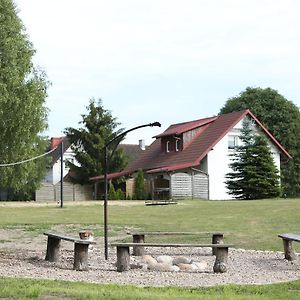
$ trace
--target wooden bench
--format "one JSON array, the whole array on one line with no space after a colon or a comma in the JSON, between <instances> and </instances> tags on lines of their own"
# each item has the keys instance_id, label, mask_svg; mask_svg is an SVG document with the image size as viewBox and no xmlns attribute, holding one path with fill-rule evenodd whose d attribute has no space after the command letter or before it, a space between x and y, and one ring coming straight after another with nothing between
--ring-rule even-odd
<instances>
[{"instance_id":1,"label":"wooden bench","mask_svg":"<svg viewBox=\"0 0 300 300\"><path fill-rule=\"evenodd\" d=\"M279 234L278 237L282 238L283 242L285 258L286 259L290 261L294 260L296 259L296 255L292 244L293 241L300 242L300 235L295 234L291 233L285 233L283 234Z\"/></svg>"},{"instance_id":2,"label":"wooden bench","mask_svg":"<svg viewBox=\"0 0 300 300\"><path fill-rule=\"evenodd\" d=\"M151 235L155 236L164 235L168 236L173 235L195 235L200 237L203 236L207 236L212 237L212 244L223 244L224 242L224 234L219 232L164 232L158 231L160 232L128 232L126 233L132 235L133 239L133 243L144 243L145 241L145 236L147 235ZM133 249L133 255L138 256L140 256L144 254L144 247L138 246L134 246ZM215 247L212 247L212 254L215 255Z\"/></svg>"},{"instance_id":3,"label":"wooden bench","mask_svg":"<svg viewBox=\"0 0 300 300\"><path fill-rule=\"evenodd\" d=\"M233 247L233 245L221 244L168 244L148 243L144 243L144 247L211 247L215 249L216 258L213 269L215 273L223 273L227 271L227 267L228 251L229 247ZM111 243L110 246L117 248L117 271L119 272L128 271L130 268L130 253L129 248L137 246L138 243Z\"/></svg>"},{"instance_id":4,"label":"wooden bench","mask_svg":"<svg viewBox=\"0 0 300 300\"><path fill-rule=\"evenodd\" d=\"M146 200L145 203L146 206L161 205L166 205L177 204L177 201L171 200L171 199L169 200Z\"/></svg>"},{"instance_id":5,"label":"wooden bench","mask_svg":"<svg viewBox=\"0 0 300 300\"><path fill-rule=\"evenodd\" d=\"M69 241L74 243L74 260L73 269L77 270L82 271L88 270L88 248L90 244L95 244L95 242L93 241L81 239L80 238L67 236L55 233L49 233L45 232L44 235L48 236L47 245L47 250L45 260L52 262L56 262L59 260L60 248L60 244L61 240Z\"/></svg>"}]
</instances>

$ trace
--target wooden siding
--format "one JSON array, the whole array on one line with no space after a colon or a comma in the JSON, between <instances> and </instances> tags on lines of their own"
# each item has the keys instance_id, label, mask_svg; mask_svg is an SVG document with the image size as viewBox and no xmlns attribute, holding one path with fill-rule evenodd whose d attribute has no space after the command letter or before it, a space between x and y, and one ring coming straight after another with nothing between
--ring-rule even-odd
<instances>
[{"instance_id":1,"label":"wooden siding","mask_svg":"<svg viewBox=\"0 0 300 300\"><path fill-rule=\"evenodd\" d=\"M189 198L196 198L209 199L208 180L208 175L201 173L196 173L193 172L189 173L176 173L171 176L171 195L172 199Z\"/></svg>"},{"instance_id":2,"label":"wooden siding","mask_svg":"<svg viewBox=\"0 0 300 300\"><path fill-rule=\"evenodd\" d=\"M36 192L36 201L40 202L55 201L54 198L55 192L55 188L53 184L49 183L43 183L41 187Z\"/></svg>"},{"instance_id":3,"label":"wooden siding","mask_svg":"<svg viewBox=\"0 0 300 300\"><path fill-rule=\"evenodd\" d=\"M209 183L208 179L208 175L203 173L195 173L193 177L193 196L194 198L209 199L209 192L208 183Z\"/></svg>"},{"instance_id":4,"label":"wooden siding","mask_svg":"<svg viewBox=\"0 0 300 300\"><path fill-rule=\"evenodd\" d=\"M73 184L69 182L64 182L63 188L64 190L63 196L65 201L80 201L91 200L92 198L92 187L88 185ZM37 202L56 201L60 201L60 183L53 185L49 183L43 183L40 189L36 191L36 200Z\"/></svg>"},{"instance_id":5,"label":"wooden siding","mask_svg":"<svg viewBox=\"0 0 300 300\"><path fill-rule=\"evenodd\" d=\"M171 176L171 188L172 186L171 195L172 199L183 198L192 198L192 178L190 174L184 173L176 173Z\"/></svg>"}]
</instances>

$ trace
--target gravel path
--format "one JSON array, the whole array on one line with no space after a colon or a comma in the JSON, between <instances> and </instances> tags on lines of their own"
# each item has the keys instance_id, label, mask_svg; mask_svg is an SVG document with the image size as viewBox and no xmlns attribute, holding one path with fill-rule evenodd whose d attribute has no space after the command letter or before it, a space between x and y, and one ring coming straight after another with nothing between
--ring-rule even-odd
<instances>
[{"instance_id":1,"label":"gravel path","mask_svg":"<svg viewBox=\"0 0 300 300\"><path fill-rule=\"evenodd\" d=\"M101 283L131 284L138 286L173 286L190 287L220 285L232 283L243 284L265 284L295 280L300 278L300 258L293 262L289 262L285 260L282 252L275 252L259 251L236 249L230 249L229 253L228 268L227 273L219 274L213 273L214 257L210 255L212 249L204 248L149 248L147 252L153 256L164 255L169 255L173 256L182 255L189 257L196 261L203 261L207 262L207 268L202 272L195 273L181 272L168 272L146 271L136 269L126 272L118 273L115 266L116 258L115 249L109 249L109 260L105 262L103 251L102 241L97 239L97 245L90 254L90 270L83 272L73 270L73 248L72 243L62 241L61 252L61 261L58 263L49 263L44 260L46 247L46 237L41 237L38 239L25 240L21 243L1 241L0 246L0 276L7 276L46 279L52 279Z\"/></svg>"}]
</instances>

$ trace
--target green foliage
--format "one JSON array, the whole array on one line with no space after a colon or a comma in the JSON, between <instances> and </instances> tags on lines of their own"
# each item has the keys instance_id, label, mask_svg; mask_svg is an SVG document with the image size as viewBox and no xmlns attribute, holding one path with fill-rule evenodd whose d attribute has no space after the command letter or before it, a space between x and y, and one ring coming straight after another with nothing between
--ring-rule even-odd
<instances>
[{"instance_id":1,"label":"green foliage","mask_svg":"<svg viewBox=\"0 0 300 300\"><path fill-rule=\"evenodd\" d=\"M70 163L71 170L75 171L78 177L77 181L82 184L89 183L89 178L95 176L99 175L104 173L104 145L122 132L122 129L116 130L119 124L109 111L104 108L100 99L96 102L93 98L87 107L87 114L82 114L82 121L79 123L83 125L81 129L67 128L65 132L69 138L72 144L72 148L75 153L75 157L80 166ZM127 159L123 150L118 148L111 157L114 146L114 144L108 151L109 162L108 167L108 173L119 171L125 167L127 163Z\"/></svg>"},{"instance_id":2,"label":"green foliage","mask_svg":"<svg viewBox=\"0 0 300 300\"><path fill-rule=\"evenodd\" d=\"M268 88L264 89L260 88L251 88L249 87L237 96L229 99L220 111L221 114L248 109L250 109L275 137L287 150L293 159L288 161L284 158L281 162L281 176L283 191L283 193L291 197L300 196L300 112L298 107L290 101L286 99L275 90Z\"/></svg>"},{"instance_id":3,"label":"green foliage","mask_svg":"<svg viewBox=\"0 0 300 300\"><path fill-rule=\"evenodd\" d=\"M117 199L117 194L115 190L114 186L110 181L109 188L109 192L108 196L109 200L117 200L118 198Z\"/></svg>"},{"instance_id":4,"label":"green foliage","mask_svg":"<svg viewBox=\"0 0 300 300\"><path fill-rule=\"evenodd\" d=\"M42 154L46 150L47 143L46 139L41 137L41 133L47 128L47 110L44 105L47 94L48 83L44 72L40 71L33 66L32 59L35 51L25 32L24 26L17 15L15 6L12 0L2 0L0 4L0 137L1 141L0 148L0 163L2 164L20 161ZM47 158L45 158L11 167L0 167L0 189L7 189L11 190L13 194L19 193L26 198L36 189L46 172Z\"/></svg>"},{"instance_id":5,"label":"green foliage","mask_svg":"<svg viewBox=\"0 0 300 300\"><path fill-rule=\"evenodd\" d=\"M276 167L270 150L267 142L263 136L254 133L250 120L244 120L241 132L240 139L242 141L242 145L237 147L232 155L232 162L230 166L233 172L229 172L226 176L227 179L226 184L230 194L239 199L258 199L278 197L280 194L279 180L278 171Z\"/></svg>"},{"instance_id":6,"label":"green foliage","mask_svg":"<svg viewBox=\"0 0 300 300\"><path fill-rule=\"evenodd\" d=\"M126 196L125 198L125 194L119 187L116 192L116 196L117 200L125 200Z\"/></svg>"},{"instance_id":7,"label":"green foliage","mask_svg":"<svg viewBox=\"0 0 300 300\"><path fill-rule=\"evenodd\" d=\"M144 200L146 196L145 189L145 185L144 174L143 170L139 169L138 172L137 177L135 181L135 192L136 200Z\"/></svg>"}]
</instances>

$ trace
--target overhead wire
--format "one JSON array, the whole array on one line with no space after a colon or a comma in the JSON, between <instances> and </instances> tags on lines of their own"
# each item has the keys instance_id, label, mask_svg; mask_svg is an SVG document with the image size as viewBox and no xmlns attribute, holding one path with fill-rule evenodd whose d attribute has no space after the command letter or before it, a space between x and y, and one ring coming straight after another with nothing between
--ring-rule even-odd
<instances>
[{"instance_id":1,"label":"overhead wire","mask_svg":"<svg viewBox=\"0 0 300 300\"><path fill-rule=\"evenodd\" d=\"M20 161L11 163L0 164L0 167L4 167L13 166L25 163L31 161L38 159L51 153L57 149L57 147L54 148L47 152L43 154L39 155L35 157Z\"/></svg>"}]
</instances>

